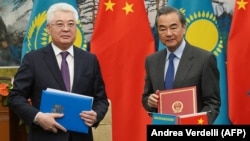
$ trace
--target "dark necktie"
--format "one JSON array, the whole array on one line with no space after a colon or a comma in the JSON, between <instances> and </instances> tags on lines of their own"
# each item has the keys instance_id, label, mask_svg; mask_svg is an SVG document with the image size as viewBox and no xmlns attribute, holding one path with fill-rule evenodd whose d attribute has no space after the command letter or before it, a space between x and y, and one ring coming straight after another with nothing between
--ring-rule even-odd
<instances>
[{"instance_id":1,"label":"dark necktie","mask_svg":"<svg viewBox=\"0 0 250 141\"><path fill-rule=\"evenodd\" d=\"M175 54L171 53L170 52L169 59L169 63L165 78L165 89L171 89L173 88L174 76L174 65L173 61L175 57Z\"/></svg>"},{"instance_id":2,"label":"dark necktie","mask_svg":"<svg viewBox=\"0 0 250 141\"><path fill-rule=\"evenodd\" d=\"M61 52L62 59L61 66L61 71L64 81L65 86L67 91L70 91L70 80L69 69L68 64L66 58L69 53L67 52Z\"/></svg>"}]
</instances>

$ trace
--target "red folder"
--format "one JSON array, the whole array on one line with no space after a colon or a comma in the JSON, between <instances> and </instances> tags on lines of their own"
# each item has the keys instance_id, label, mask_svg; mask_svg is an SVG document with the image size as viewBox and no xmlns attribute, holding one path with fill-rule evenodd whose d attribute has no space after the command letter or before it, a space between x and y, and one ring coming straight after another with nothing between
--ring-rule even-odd
<instances>
[{"instance_id":1,"label":"red folder","mask_svg":"<svg viewBox=\"0 0 250 141\"><path fill-rule=\"evenodd\" d=\"M159 91L158 93L159 97L158 108L158 112L164 114L168 114L181 115L197 113L197 101L196 86L192 86L190 87L180 88L167 90Z\"/></svg>"}]
</instances>

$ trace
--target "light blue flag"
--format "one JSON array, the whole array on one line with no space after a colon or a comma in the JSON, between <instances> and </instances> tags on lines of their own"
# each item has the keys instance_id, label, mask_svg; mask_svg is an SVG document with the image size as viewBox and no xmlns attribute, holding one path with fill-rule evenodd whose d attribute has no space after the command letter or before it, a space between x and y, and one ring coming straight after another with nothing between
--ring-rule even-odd
<instances>
[{"instance_id":1,"label":"light blue flag","mask_svg":"<svg viewBox=\"0 0 250 141\"><path fill-rule=\"evenodd\" d=\"M47 21L46 19L47 13L47 9L53 4L59 2L65 2L70 4L77 9L79 9L77 7L76 0L34 0L33 6L30 18L27 27L26 34L23 41L22 52L22 58L27 53L33 50L39 49L40 48L48 44L51 40L50 35L47 33L46 28ZM82 28L82 27L79 20L77 26L78 26L76 39L74 43L74 45L75 45L85 50L87 50L87 45L85 39L84 41L84 36Z\"/></svg>"},{"instance_id":2,"label":"light blue flag","mask_svg":"<svg viewBox=\"0 0 250 141\"><path fill-rule=\"evenodd\" d=\"M228 112L227 89L226 71L225 62L225 53L224 44L225 40L222 39L220 32L218 28L217 21L216 17L214 13L211 0L192 0L192 3L188 0L168 0L167 5L173 6L181 11L185 15L187 23L187 28L185 36L186 40L193 45L200 47L211 52L216 55L217 59L218 66L220 73L220 87L221 103L220 112L214 124L230 124L228 116ZM161 48L163 47L159 47L159 49Z\"/></svg>"}]
</instances>

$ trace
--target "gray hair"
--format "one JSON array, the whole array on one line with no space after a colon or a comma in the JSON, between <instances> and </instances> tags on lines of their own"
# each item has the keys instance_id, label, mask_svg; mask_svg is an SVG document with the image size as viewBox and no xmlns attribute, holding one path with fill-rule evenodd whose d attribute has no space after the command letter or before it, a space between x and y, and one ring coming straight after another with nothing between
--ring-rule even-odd
<instances>
[{"instance_id":1,"label":"gray hair","mask_svg":"<svg viewBox=\"0 0 250 141\"><path fill-rule=\"evenodd\" d=\"M182 12L179 11L179 10L169 6L165 6L161 8L160 8L156 16L156 19L155 24L157 28L157 18L158 20L159 16L164 15L167 14L165 15L172 13L176 13L177 14L182 25L186 25L186 19Z\"/></svg>"},{"instance_id":2,"label":"gray hair","mask_svg":"<svg viewBox=\"0 0 250 141\"><path fill-rule=\"evenodd\" d=\"M74 14L75 22L79 21L77 20L79 19L77 10L71 5L67 3L57 3L52 5L51 5L48 10L47 13L47 24L51 23L54 18L55 14L57 11L61 11L72 12Z\"/></svg>"}]
</instances>

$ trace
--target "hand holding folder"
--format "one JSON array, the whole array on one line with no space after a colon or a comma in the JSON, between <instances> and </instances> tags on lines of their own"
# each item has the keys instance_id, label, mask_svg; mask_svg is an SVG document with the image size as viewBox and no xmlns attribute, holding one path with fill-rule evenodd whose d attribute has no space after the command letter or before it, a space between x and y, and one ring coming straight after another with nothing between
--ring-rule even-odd
<instances>
[{"instance_id":1,"label":"hand holding folder","mask_svg":"<svg viewBox=\"0 0 250 141\"><path fill-rule=\"evenodd\" d=\"M79 115L81 111L90 111L92 108L93 101L93 97L88 96L69 92L59 90L50 88L46 88L48 89L42 91L42 96L41 100L40 111L46 113L62 113L65 115L61 118L57 118L56 121L66 128L67 130L72 131L86 133L88 133L89 128L85 123L80 117Z\"/></svg>"}]
</instances>

